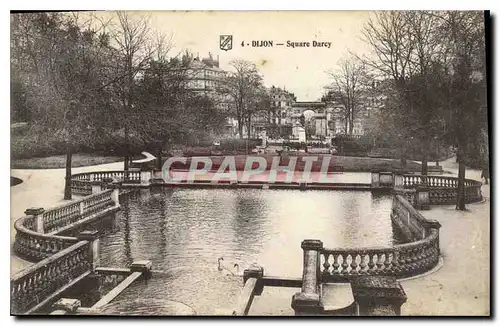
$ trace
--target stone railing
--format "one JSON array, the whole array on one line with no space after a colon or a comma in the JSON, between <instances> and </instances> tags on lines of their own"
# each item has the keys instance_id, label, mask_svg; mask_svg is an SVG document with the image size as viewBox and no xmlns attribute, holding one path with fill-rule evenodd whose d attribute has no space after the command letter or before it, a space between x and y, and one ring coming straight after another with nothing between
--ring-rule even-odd
<instances>
[{"instance_id":1,"label":"stone railing","mask_svg":"<svg viewBox=\"0 0 500 326\"><path fill-rule=\"evenodd\" d=\"M394 188L398 193L402 195L414 206L420 209L425 209L427 205L446 204L454 204L456 200L458 188L458 179L455 177L431 176L412 175L394 175ZM464 181L465 189L465 203L474 203L482 200L481 188L482 184L480 181L467 179ZM426 202L421 206L420 201Z\"/></svg>"},{"instance_id":2,"label":"stone railing","mask_svg":"<svg viewBox=\"0 0 500 326\"><path fill-rule=\"evenodd\" d=\"M92 242L86 241L79 241L65 249L25 269L11 277L11 313L16 314L28 314L36 311L46 304L60 293L74 284L90 273L92 269Z\"/></svg>"},{"instance_id":3,"label":"stone railing","mask_svg":"<svg viewBox=\"0 0 500 326\"><path fill-rule=\"evenodd\" d=\"M323 282L343 282L354 276L365 275L386 275L401 278L408 277L422 273L435 267L439 260L439 232L440 224L436 221L425 219L403 196L394 196L391 218L393 222L407 238L411 242L394 246L389 248L379 248L327 249L322 247L317 250L320 257L319 268Z\"/></svg>"},{"instance_id":4,"label":"stone railing","mask_svg":"<svg viewBox=\"0 0 500 326\"><path fill-rule=\"evenodd\" d=\"M104 181L108 179L115 179L128 184L141 184L141 171L129 171L126 173L123 171L102 171L100 172L91 172L75 174L71 176L71 186L72 194L85 196L97 193L106 189Z\"/></svg>"},{"instance_id":5,"label":"stone railing","mask_svg":"<svg viewBox=\"0 0 500 326\"><path fill-rule=\"evenodd\" d=\"M95 219L109 214L119 209L119 189L110 189L94 195L85 197L77 201L44 211L43 208L33 208L26 210L26 216L22 217L15 222L14 227L16 231L16 235L14 245L14 251L20 256L31 261L38 261L47 258L77 242L77 238L57 235L64 232Z\"/></svg>"},{"instance_id":6,"label":"stone railing","mask_svg":"<svg viewBox=\"0 0 500 326\"><path fill-rule=\"evenodd\" d=\"M117 195L112 193L119 190L115 190L109 189L100 193L85 197L81 199L59 207L53 208L43 212L43 233L52 234L59 232L62 229L74 223L87 218L92 215L104 211L108 208L118 206L117 198L112 198Z\"/></svg>"},{"instance_id":7,"label":"stone railing","mask_svg":"<svg viewBox=\"0 0 500 326\"><path fill-rule=\"evenodd\" d=\"M395 276L399 278L409 277L420 274L433 268L439 262L439 238L437 230L431 230L428 238L407 244L397 245L391 248L365 248L343 249L328 249L324 248L320 251L321 263L321 277L323 282L345 282L354 276L371 275L380 275Z\"/></svg>"},{"instance_id":8,"label":"stone railing","mask_svg":"<svg viewBox=\"0 0 500 326\"><path fill-rule=\"evenodd\" d=\"M16 231L16 235L14 245L14 252L21 257L30 261L39 261L49 257L78 242L77 238L73 237L69 237L43 234L29 229L25 226L26 222L31 221L33 225L34 216L26 216L17 220L14 225Z\"/></svg>"}]
</instances>

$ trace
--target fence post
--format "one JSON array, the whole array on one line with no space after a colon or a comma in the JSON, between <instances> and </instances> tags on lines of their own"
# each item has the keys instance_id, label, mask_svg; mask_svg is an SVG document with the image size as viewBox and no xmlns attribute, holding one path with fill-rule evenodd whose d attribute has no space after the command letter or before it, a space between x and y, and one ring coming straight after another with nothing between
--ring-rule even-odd
<instances>
[{"instance_id":1,"label":"fence post","mask_svg":"<svg viewBox=\"0 0 500 326\"><path fill-rule=\"evenodd\" d=\"M401 315L401 306L407 299L406 295L401 285L397 280L396 277L390 276L360 276L362 277L353 278L350 284L357 308L357 315L362 316L397 316Z\"/></svg>"},{"instance_id":2,"label":"fence post","mask_svg":"<svg viewBox=\"0 0 500 326\"><path fill-rule=\"evenodd\" d=\"M44 222L43 218L44 208L39 208L35 207L33 208L29 208L25 210L25 215L28 216L32 216L34 220L34 225L33 227L35 232L44 234Z\"/></svg>"},{"instance_id":3,"label":"fence post","mask_svg":"<svg viewBox=\"0 0 500 326\"><path fill-rule=\"evenodd\" d=\"M324 311L319 293L319 279L320 275L319 271L320 257L320 252L323 248L323 243L319 240L311 240L309 239L302 242L301 247L303 250L303 282L301 292L293 294L291 306L295 311L295 315L299 316L303 316L319 314Z\"/></svg>"},{"instance_id":4,"label":"fence post","mask_svg":"<svg viewBox=\"0 0 500 326\"><path fill-rule=\"evenodd\" d=\"M100 241L98 237L98 231L94 230L87 230L80 232L77 237L79 241L89 241L89 250L90 250L89 254L92 260L92 271L95 271L96 267L98 266L100 262L99 257L99 251Z\"/></svg>"}]
</instances>

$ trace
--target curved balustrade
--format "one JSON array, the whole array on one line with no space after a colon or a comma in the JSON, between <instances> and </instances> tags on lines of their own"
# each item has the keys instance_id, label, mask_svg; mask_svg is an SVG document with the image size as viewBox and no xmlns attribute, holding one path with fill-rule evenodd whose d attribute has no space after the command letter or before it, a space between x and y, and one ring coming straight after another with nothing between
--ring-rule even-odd
<instances>
[{"instance_id":1,"label":"curved balustrade","mask_svg":"<svg viewBox=\"0 0 500 326\"><path fill-rule=\"evenodd\" d=\"M456 200L458 185L458 179L455 177L433 176L411 175L402 175L399 186L407 191L402 193L412 205L416 204L414 196L416 195L410 191L420 186L426 186L429 191L429 204L433 205L442 204L454 204ZM467 179L464 181L465 191L465 199L466 203L472 203L482 201L481 187L482 183L479 181Z\"/></svg>"},{"instance_id":2,"label":"curved balustrade","mask_svg":"<svg viewBox=\"0 0 500 326\"><path fill-rule=\"evenodd\" d=\"M439 238L437 229L432 229L428 238L407 244L397 245L391 248L366 248L344 249L324 249L320 251L321 264L320 268L321 272L321 277L323 282L343 282L354 276L369 275L388 275L402 278L419 274L431 269L438 263L439 257Z\"/></svg>"},{"instance_id":3,"label":"curved balustrade","mask_svg":"<svg viewBox=\"0 0 500 326\"><path fill-rule=\"evenodd\" d=\"M109 189L100 193L90 196L85 197L77 201L73 202L54 208L48 210L42 213L41 219L43 234L35 230L35 216L26 216L17 220L14 225L16 231L16 235L14 245L14 251L20 256L31 261L39 261L51 256L60 251L76 243L77 239L73 237L58 236L57 233L66 229L75 223L83 221L90 217L108 213L112 207L118 210L117 198L113 199L113 190Z\"/></svg>"},{"instance_id":4,"label":"curved balustrade","mask_svg":"<svg viewBox=\"0 0 500 326\"><path fill-rule=\"evenodd\" d=\"M139 184L141 181L141 175L140 171L129 171L126 173L123 171L103 171L99 172L91 172L75 174L71 176L71 186L72 194L79 195L87 196L92 194L92 184L102 185L98 182L101 182L106 179L117 179L130 184ZM98 190L103 190L106 188L102 188Z\"/></svg>"},{"instance_id":5,"label":"curved balustrade","mask_svg":"<svg viewBox=\"0 0 500 326\"><path fill-rule=\"evenodd\" d=\"M92 265L92 259L88 241L80 241L37 264L36 264L25 269L11 278L11 311L14 313L28 313L34 310L57 291L67 285L70 280L74 280L91 269Z\"/></svg>"},{"instance_id":6,"label":"curved balustrade","mask_svg":"<svg viewBox=\"0 0 500 326\"><path fill-rule=\"evenodd\" d=\"M25 222L34 219L31 215L27 217L23 217L17 220L14 225L16 231L16 235L14 245L14 251L21 257L31 261L39 261L49 257L74 244L78 242L77 238L64 236L48 235L35 232L25 227Z\"/></svg>"},{"instance_id":7,"label":"curved balustrade","mask_svg":"<svg viewBox=\"0 0 500 326\"><path fill-rule=\"evenodd\" d=\"M376 248L345 248L329 249L323 248L319 249L320 261L320 274L323 282L343 282L348 281L350 277L365 275L395 276L401 278L416 275L432 269L439 262L439 223L425 219L404 197L399 195L394 197L391 218L402 230L412 242L387 248L380 247Z\"/></svg>"}]
</instances>

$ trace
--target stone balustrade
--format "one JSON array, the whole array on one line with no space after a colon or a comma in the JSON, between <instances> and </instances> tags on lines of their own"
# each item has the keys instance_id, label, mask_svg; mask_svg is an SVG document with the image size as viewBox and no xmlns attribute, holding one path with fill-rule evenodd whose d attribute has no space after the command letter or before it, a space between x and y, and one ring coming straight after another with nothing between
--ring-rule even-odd
<instances>
[{"instance_id":1,"label":"stone balustrade","mask_svg":"<svg viewBox=\"0 0 500 326\"><path fill-rule=\"evenodd\" d=\"M39 261L49 257L78 242L77 238L62 236L41 234L25 227L26 221L33 220L34 216L26 216L17 220L14 225L16 231L16 235L14 245L14 252L21 257L30 261Z\"/></svg>"},{"instance_id":2,"label":"stone balustrade","mask_svg":"<svg viewBox=\"0 0 500 326\"><path fill-rule=\"evenodd\" d=\"M402 245L397 245L391 248L365 248L343 249L322 249L320 254L321 256L321 273L323 282L348 282L353 276L372 275L380 275L395 276L399 278L414 276L429 270L436 266L439 260L439 238L437 230L432 230L426 239Z\"/></svg>"},{"instance_id":3,"label":"stone balustrade","mask_svg":"<svg viewBox=\"0 0 500 326\"><path fill-rule=\"evenodd\" d=\"M74 223L105 210L108 208L119 205L113 199L112 195L114 190L109 189L97 194L85 197L77 201L45 211L43 214L44 233L56 233L60 230Z\"/></svg>"},{"instance_id":4,"label":"stone balustrade","mask_svg":"<svg viewBox=\"0 0 500 326\"><path fill-rule=\"evenodd\" d=\"M11 313L16 314L28 314L35 311L47 303L59 293L90 273L93 259L90 249L92 243L88 241L80 241L58 252L34 265L32 265L11 277Z\"/></svg>"},{"instance_id":5,"label":"stone balustrade","mask_svg":"<svg viewBox=\"0 0 500 326\"><path fill-rule=\"evenodd\" d=\"M72 194L85 196L97 193L107 189L104 181L113 179L121 181L127 184L141 184L141 171L130 171L126 172L122 171L102 171L98 172L91 172L75 174L71 176L71 184Z\"/></svg>"},{"instance_id":6,"label":"stone balustrade","mask_svg":"<svg viewBox=\"0 0 500 326\"><path fill-rule=\"evenodd\" d=\"M419 274L434 268L439 260L439 222L425 219L403 196L395 196L391 216L393 221L407 237L410 243L396 245L390 248L343 248L333 249L319 248L322 282L346 282L353 276L368 275L380 275L395 276L402 278Z\"/></svg>"},{"instance_id":7,"label":"stone balustrade","mask_svg":"<svg viewBox=\"0 0 500 326\"><path fill-rule=\"evenodd\" d=\"M57 235L57 234L68 230L94 219L108 214L119 209L118 189L110 189L94 195L88 196L76 201L57 207L45 211L41 208L31 208L26 211L26 215L15 222L14 227L16 231L16 235L14 245L14 251L20 256L31 261L38 261L47 258L77 242L77 238Z\"/></svg>"},{"instance_id":8,"label":"stone balustrade","mask_svg":"<svg viewBox=\"0 0 500 326\"><path fill-rule=\"evenodd\" d=\"M450 204L456 203L458 187L458 179L454 177L433 176L411 175L399 175L395 174L394 190L399 194L403 196L415 207L419 209L427 209L429 205ZM465 191L465 199L466 203L472 203L482 201L481 187L482 183L479 181L467 179L464 181Z\"/></svg>"}]
</instances>

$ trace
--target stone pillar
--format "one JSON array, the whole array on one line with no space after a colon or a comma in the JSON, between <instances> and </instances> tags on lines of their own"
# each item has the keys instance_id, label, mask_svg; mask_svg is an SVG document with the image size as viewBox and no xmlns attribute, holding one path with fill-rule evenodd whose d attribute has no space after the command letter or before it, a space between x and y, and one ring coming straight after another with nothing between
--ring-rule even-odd
<instances>
[{"instance_id":1,"label":"stone pillar","mask_svg":"<svg viewBox=\"0 0 500 326\"><path fill-rule=\"evenodd\" d=\"M431 219L426 219L425 221L421 221L423 222L423 226L425 230L425 232L424 239L429 234L429 230L432 229L436 229L439 231L442 225L437 220ZM439 241L437 243L439 246ZM438 234L439 236L439 233Z\"/></svg>"},{"instance_id":2,"label":"stone pillar","mask_svg":"<svg viewBox=\"0 0 500 326\"><path fill-rule=\"evenodd\" d=\"M34 208L29 208L25 210L25 215L29 217L29 216L33 217L34 221L33 226L33 231L44 234L44 222L43 218L44 208L32 207Z\"/></svg>"},{"instance_id":3,"label":"stone pillar","mask_svg":"<svg viewBox=\"0 0 500 326\"><path fill-rule=\"evenodd\" d=\"M393 174L390 172L380 172L379 175L379 183L381 187L386 188L393 188L394 184Z\"/></svg>"},{"instance_id":4,"label":"stone pillar","mask_svg":"<svg viewBox=\"0 0 500 326\"><path fill-rule=\"evenodd\" d=\"M151 177L152 175L151 170L141 170L141 186L149 186L149 185L151 182Z\"/></svg>"},{"instance_id":5,"label":"stone pillar","mask_svg":"<svg viewBox=\"0 0 500 326\"><path fill-rule=\"evenodd\" d=\"M91 185L92 189L92 194L96 194L101 192L102 190L102 181L92 181Z\"/></svg>"},{"instance_id":6,"label":"stone pillar","mask_svg":"<svg viewBox=\"0 0 500 326\"><path fill-rule=\"evenodd\" d=\"M85 211L85 205L84 201L81 201L79 205L79 210L80 216L84 216L83 215Z\"/></svg>"},{"instance_id":7,"label":"stone pillar","mask_svg":"<svg viewBox=\"0 0 500 326\"><path fill-rule=\"evenodd\" d=\"M117 207L120 206L119 197L119 195L120 191L118 187L114 187L111 194L111 199L114 203L116 208Z\"/></svg>"},{"instance_id":8,"label":"stone pillar","mask_svg":"<svg viewBox=\"0 0 500 326\"><path fill-rule=\"evenodd\" d=\"M77 311L77 309L81 307L81 301L77 299L67 298L61 298L51 306L55 310L50 314L55 315L75 314Z\"/></svg>"},{"instance_id":9,"label":"stone pillar","mask_svg":"<svg viewBox=\"0 0 500 326\"><path fill-rule=\"evenodd\" d=\"M394 182L394 189L397 190L402 190L404 187L404 181L403 176L401 173L397 172L393 174Z\"/></svg>"},{"instance_id":10,"label":"stone pillar","mask_svg":"<svg viewBox=\"0 0 500 326\"><path fill-rule=\"evenodd\" d=\"M295 311L295 315L300 316L304 316L320 314L324 311L320 298L319 291L319 275L320 251L323 247L323 243L319 240L303 240L302 245L304 261L303 262L303 282L301 292L293 294L291 306Z\"/></svg>"},{"instance_id":11,"label":"stone pillar","mask_svg":"<svg viewBox=\"0 0 500 326\"><path fill-rule=\"evenodd\" d=\"M160 170L153 170L152 173L151 183L154 184L158 184L160 185L164 183L163 174L164 173Z\"/></svg>"},{"instance_id":12,"label":"stone pillar","mask_svg":"<svg viewBox=\"0 0 500 326\"><path fill-rule=\"evenodd\" d=\"M372 171L371 174L371 187L372 189L376 189L380 188L380 175L379 171Z\"/></svg>"},{"instance_id":13,"label":"stone pillar","mask_svg":"<svg viewBox=\"0 0 500 326\"><path fill-rule=\"evenodd\" d=\"M141 272L146 280L150 278L151 277L152 263L151 261L147 260L139 260L137 261L133 261L130 268L131 272Z\"/></svg>"},{"instance_id":14,"label":"stone pillar","mask_svg":"<svg viewBox=\"0 0 500 326\"><path fill-rule=\"evenodd\" d=\"M89 246L90 253L89 254L92 260L92 271L95 271L96 268L99 264L99 253L100 241L98 237L98 231L94 230L87 230L80 232L78 236L77 237L79 241L89 241L90 245Z\"/></svg>"},{"instance_id":15,"label":"stone pillar","mask_svg":"<svg viewBox=\"0 0 500 326\"><path fill-rule=\"evenodd\" d=\"M402 287L395 277L391 276L360 276L351 280L351 287L357 308L357 315L362 316L397 316L401 315L401 306L407 299L406 295Z\"/></svg>"},{"instance_id":16,"label":"stone pillar","mask_svg":"<svg viewBox=\"0 0 500 326\"><path fill-rule=\"evenodd\" d=\"M264 272L263 267L254 264L249 267L249 268L244 270L243 277L243 283L245 284L248 279L251 278L256 278L257 280L257 284L255 288L255 295L261 295L264 287L263 280Z\"/></svg>"},{"instance_id":17,"label":"stone pillar","mask_svg":"<svg viewBox=\"0 0 500 326\"><path fill-rule=\"evenodd\" d=\"M420 210L426 210L430 209L429 204L429 189L427 185L417 185L416 190L415 197L416 195L416 208Z\"/></svg>"}]
</instances>

